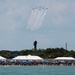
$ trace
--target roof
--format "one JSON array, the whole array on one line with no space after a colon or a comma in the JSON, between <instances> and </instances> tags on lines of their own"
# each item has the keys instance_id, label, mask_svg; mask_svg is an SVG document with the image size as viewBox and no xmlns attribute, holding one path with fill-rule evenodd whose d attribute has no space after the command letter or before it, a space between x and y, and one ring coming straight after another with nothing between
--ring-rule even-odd
<instances>
[{"instance_id":1,"label":"roof","mask_svg":"<svg viewBox=\"0 0 75 75\"><path fill-rule=\"evenodd\" d=\"M59 57L55 58L55 60L75 60L75 58L71 57Z\"/></svg>"},{"instance_id":2,"label":"roof","mask_svg":"<svg viewBox=\"0 0 75 75\"><path fill-rule=\"evenodd\" d=\"M43 60L41 57L37 56L27 55L29 56L18 56L12 59L17 60Z\"/></svg>"},{"instance_id":3,"label":"roof","mask_svg":"<svg viewBox=\"0 0 75 75\"><path fill-rule=\"evenodd\" d=\"M5 60L7 58L5 58L1 56L0 55L0 60Z\"/></svg>"}]
</instances>

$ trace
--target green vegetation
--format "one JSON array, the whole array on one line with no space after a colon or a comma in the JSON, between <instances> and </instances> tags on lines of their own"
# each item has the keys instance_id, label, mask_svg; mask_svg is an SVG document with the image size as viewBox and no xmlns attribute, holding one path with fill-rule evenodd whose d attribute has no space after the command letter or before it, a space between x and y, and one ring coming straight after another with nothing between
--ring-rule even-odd
<instances>
[{"instance_id":1,"label":"green vegetation","mask_svg":"<svg viewBox=\"0 0 75 75\"><path fill-rule=\"evenodd\" d=\"M75 51L71 50L71 51L63 49L64 48L49 48L45 49L40 49L36 50L36 51L32 49L30 50L26 50L16 51L2 50L0 51L0 55L6 58L10 59L16 57L14 56L23 55L29 55L29 54L33 55L37 55L45 59L52 59L58 57L64 57L62 56L67 57L75 57Z\"/></svg>"}]
</instances>

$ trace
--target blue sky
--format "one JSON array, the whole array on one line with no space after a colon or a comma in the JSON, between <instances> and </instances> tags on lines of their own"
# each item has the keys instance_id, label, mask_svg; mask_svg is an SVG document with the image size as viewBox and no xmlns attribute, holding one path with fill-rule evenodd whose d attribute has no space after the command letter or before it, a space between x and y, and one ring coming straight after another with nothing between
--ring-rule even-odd
<instances>
[{"instance_id":1,"label":"blue sky","mask_svg":"<svg viewBox=\"0 0 75 75\"><path fill-rule=\"evenodd\" d=\"M58 48L62 47L65 48L65 44L67 41L68 46L68 50L75 50L75 39L74 41L75 37L75 0L0 0L0 50L17 50L28 49L32 49L33 47L33 43L36 39L38 42L38 46L36 47L41 48L53 48L60 47ZM27 28L29 19L33 8L37 8L35 7L43 7L48 8L48 10L43 21L41 25L38 29L36 28L33 30ZM39 25L35 26L38 27L38 26Z\"/></svg>"}]
</instances>

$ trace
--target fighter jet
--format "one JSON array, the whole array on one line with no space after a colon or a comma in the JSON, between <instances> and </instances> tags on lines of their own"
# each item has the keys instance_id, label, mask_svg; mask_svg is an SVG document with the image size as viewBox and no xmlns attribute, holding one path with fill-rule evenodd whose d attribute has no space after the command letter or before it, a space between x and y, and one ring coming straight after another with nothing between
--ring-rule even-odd
<instances>
[{"instance_id":1,"label":"fighter jet","mask_svg":"<svg viewBox=\"0 0 75 75\"><path fill-rule=\"evenodd\" d=\"M46 9L48 9L47 7Z\"/></svg>"},{"instance_id":2,"label":"fighter jet","mask_svg":"<svg viewBox=\"0 0 75 75\"><path fill-rule=\"evenodd\" d=\"M34 11L34 8L33 9Z\"/></svg>"},{"instance_id":3,"label":"fighter jet","mask_svg":"<svg viewBox=\"0 0 75 75\"><path fill-rule=\"evenodd\" d=\"M41 10L41 7L39 7L39 10Z\"/></svg>"}]
</instances>

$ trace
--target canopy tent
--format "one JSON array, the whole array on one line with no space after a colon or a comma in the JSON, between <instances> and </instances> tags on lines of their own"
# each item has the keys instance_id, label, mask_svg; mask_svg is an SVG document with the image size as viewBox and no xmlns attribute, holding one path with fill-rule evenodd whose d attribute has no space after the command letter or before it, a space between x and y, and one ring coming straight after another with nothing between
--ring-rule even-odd
<instances>
[{"instance_id":1,"label":"canopy tent","mask_svg":"<svg viewBox=\"0 0 75 75\"><path fill-rule=\"evenodd\" d=\"M12 59L16 60L25 60L25 56L18 56Z\"/></svg>"},{"instance_id":2,"label":"canopy tent","mask_svg":"<svg viewBox=\"0 0 75 75\"><path fill-rule=\"evenodd\" d=\"M6 58L5 58L1 56L0 55L0 60L6 60Z\"/></svg>"},{"instance_id":3,"label":"canopy tent","mask_svg":"<svg viewBox=\"0 0 75 75\"><path fill-rule=\"evenodd\" d=\"M30 55L26 56L18 56L12 59L15 60L42 60L44 59L38 56L35 56Z\"/></svg>"},{"instance_id":4,"label":"canopy tent","mask_svg":"<svg viewBox=\"0 0 75 75\"><path fill-rule=\"evenodd\" d=\"M44 59L38 56L33 56L29 55L25 57L27 58L25 59L32 60L42 60Z\"/></svg>"},{"instance_id":5,"label":"canopy tent","mask_svg":"<svg viewBox=\"0 0 75 75\"><path fill-rule=\"evenodd\" d=\"M75 60L75 58L71 57L59 57L55 58L55 60Z\"/></svg>"}]
</instances>

